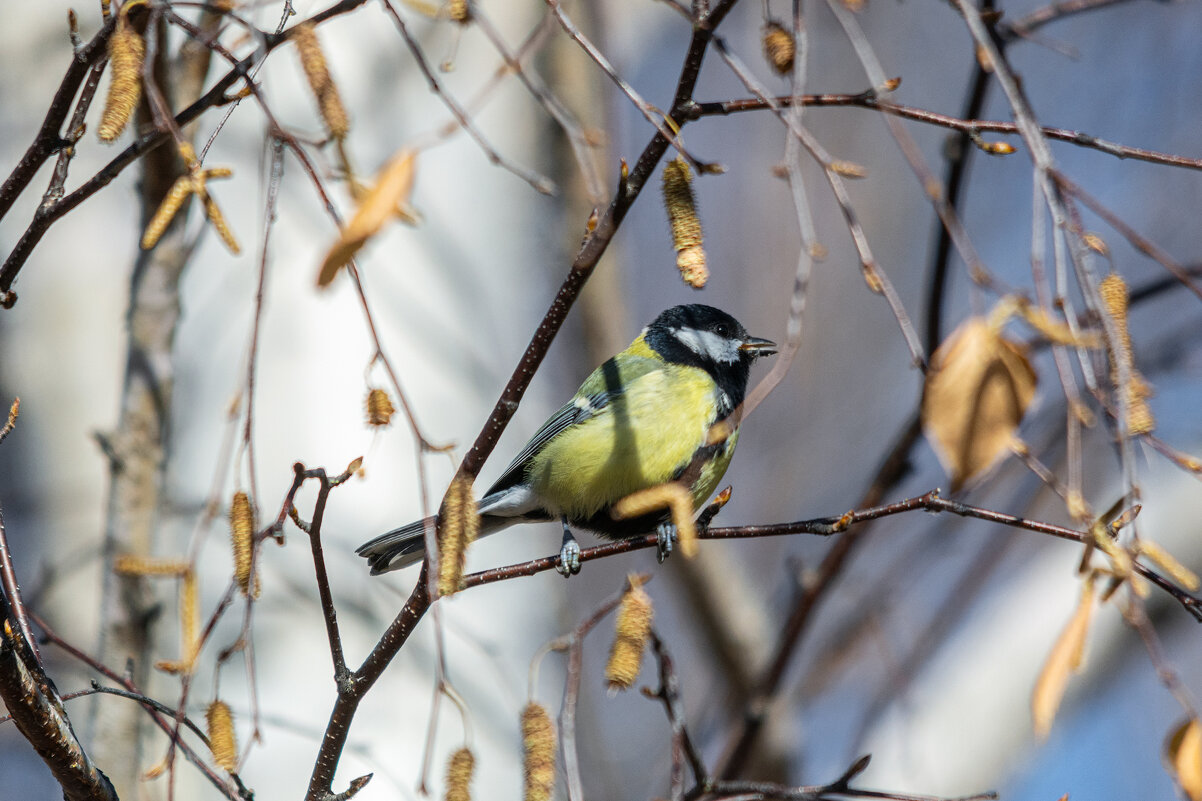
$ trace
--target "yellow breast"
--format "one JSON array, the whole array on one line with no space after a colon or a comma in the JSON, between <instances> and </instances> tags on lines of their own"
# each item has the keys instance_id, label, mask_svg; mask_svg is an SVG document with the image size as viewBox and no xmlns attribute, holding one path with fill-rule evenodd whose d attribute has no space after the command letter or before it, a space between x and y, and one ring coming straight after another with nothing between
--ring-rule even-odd
<instances>
[{"instance_id":1,"label":"yellow breast","mask_svg":"<svg viewBox=\"0 0 1202 801\"><path fill-rule=\"evenodd\" d=\"M626 391L594 416L562 432L531 460L527 475L532 488L544 502L548 511L575 519L588 518L629 494L670 480L687 465L703 442L715 416L714 382L702 369L667 363L661 368L637 377L623 385ZM713 490L728 466L738 436L736 432L694 485L695 506L703 502Z\"/></svg>"}]
</instances>

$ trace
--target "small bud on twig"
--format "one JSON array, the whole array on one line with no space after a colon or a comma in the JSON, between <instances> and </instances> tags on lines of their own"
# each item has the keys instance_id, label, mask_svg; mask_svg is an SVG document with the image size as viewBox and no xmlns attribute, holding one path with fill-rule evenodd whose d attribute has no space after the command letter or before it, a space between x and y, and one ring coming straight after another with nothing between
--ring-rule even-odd
<instances>
[{"instance_id":1,"label":"small bud on twig","mask_svg":"<svg viewBox=\"0 0 1202 801\"><path fill-rule=\"evenodd\" d=\"M829 168L834 172L843 177L857 179L863 178L867 176L868 172L864 166L854 162L843 160L836 160L829 163Z\"/></svg>"},{"instance_id":2,"label":"small bud on twig","mask_svg":"<svg viewBox=\"0 0 1202 801\"><path fill-rule=\"evenodd\" d=\"M1013 154L1016 150L1014 146L1009 143L1000 141L987 141L980 139L975 142L980 149L988 154L1000 156Z\"/></svg>"}]
</instances>

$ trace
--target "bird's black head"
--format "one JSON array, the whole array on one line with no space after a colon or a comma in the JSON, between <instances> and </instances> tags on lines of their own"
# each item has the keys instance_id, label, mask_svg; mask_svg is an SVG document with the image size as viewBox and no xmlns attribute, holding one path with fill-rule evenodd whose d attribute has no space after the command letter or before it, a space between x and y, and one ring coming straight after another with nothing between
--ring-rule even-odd
<instances>
[{"instance_id":1,"label":"bird's black head","mask_svg":"<svg viewBox=\"0 0 1202 801\"><path fill-rule=\"evenodd\" d=\"M718 385L724 396L720 399L724 415L741 403L745 394L751 364L759 357L776 353L776 345L770 341L750 336L742 325L727 313L708 305L690 304L673 307L663 312L646 329L645 342L666 361L705 369Z\"/></svg>"}]
</instances>

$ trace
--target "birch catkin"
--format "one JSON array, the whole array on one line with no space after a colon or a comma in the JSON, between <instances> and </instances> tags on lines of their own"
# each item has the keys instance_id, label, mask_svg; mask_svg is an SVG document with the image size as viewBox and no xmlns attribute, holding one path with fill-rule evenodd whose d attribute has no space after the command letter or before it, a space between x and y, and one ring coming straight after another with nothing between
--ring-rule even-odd
<instances>
[{"instance_id":1,"label":"birch catkin","mask_svg":"<svg viewBox=\"0 0 1202 801\"><path fill-rule=\"evenodd\" d=\"M111 79L98 131L99 140L108 143L113 141L123 132L141 97L141 75L145 54L145 45L141 37L130 25L127 13L121 13L108 43Z\"/></svg>"},{"instance_id":2,"label":"birch catkin","mask_svg":"<svg viewBox=\"0 0 1202 801\"><path fill-rule=\"evenodd\" d=\"M606 676L610 690L625 690L632 686L639 673L643 651L649 636L653 613L651 599L636 579L631 577L629 589L624 594L618 611L615 629L615 637L606 668Z\"/></svg>"},{"instance_id":3,"label":"birch catkin","mask_svg":"<svg viewBox=\"0 0 1202 801\"><path fill-rule=\"evenodd\" d=\"M556 740L554 728L547 710L541 704L531 701L524 707L521 717L521 724L523 747L524 788L523 801L550 801L553 795L555 776L555 754Z\"/></svg>"},{"instance_id":4,"label":"birch catkin","mask_svg":"<svg viewBox=\"0 0 1202 801\"><path fill-rule=\"evenodd\" d=\"M691 185L692 177L691 169L685 161L678 157L666 165L663 172L662 193L669 220L674 249L677 254L677 265L684 282L696 289L704 288L709 275L703 243L703 234Z\"/></svg>"},{"instance_id":5,"label":"birch catkin","mask_svg":"<svg viewBox=\"0 0 1202 801\"><path fill-rule=\"evenodd\" d=\"M349 120L336 85L331 76L324 53L311 23L304 23L293 28L289 35L296 44L305 76L318 103L319 111L330 135L334 139L343 139L349 132Z\"/></svg>"}]
</instances>

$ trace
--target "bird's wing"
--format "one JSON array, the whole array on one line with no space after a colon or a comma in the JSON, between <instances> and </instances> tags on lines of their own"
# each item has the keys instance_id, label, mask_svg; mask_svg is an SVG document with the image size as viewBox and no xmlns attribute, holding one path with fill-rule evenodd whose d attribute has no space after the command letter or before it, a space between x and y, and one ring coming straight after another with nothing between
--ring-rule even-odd
<instances>
[{"instance_id":1,"label":"bird's wing","mask_svg":"<svg viewBox=\"0 0 1202 801\"><path fill-rule=\"evenodd\" d=\"M582 384L575 397L550 417L523 448L484 496L486 498L494 493L505 490L521 482L529 461L545 447L551 440L568 428L589 419L608 406L623 393L624 387L634 380L650 372L664 368L662 360L643 357L628 357L623 359L620 370L615 359L610 359L595 370Z\"/></svg>"},{"instance_id":2,"label":"bird's wing","mask_svg":"<svg viewBox=\"0 0 1202 801\"><path fill-rule=\"evenodd\" d=\"M588 396L579 397L566 404L548 419L527 443L485 495L487 497L516 485L522 481L527 463L535 455L552 439L569 427L584 421L613 401L618 393L606 392Z\"/></svg>"}]
</instances>

